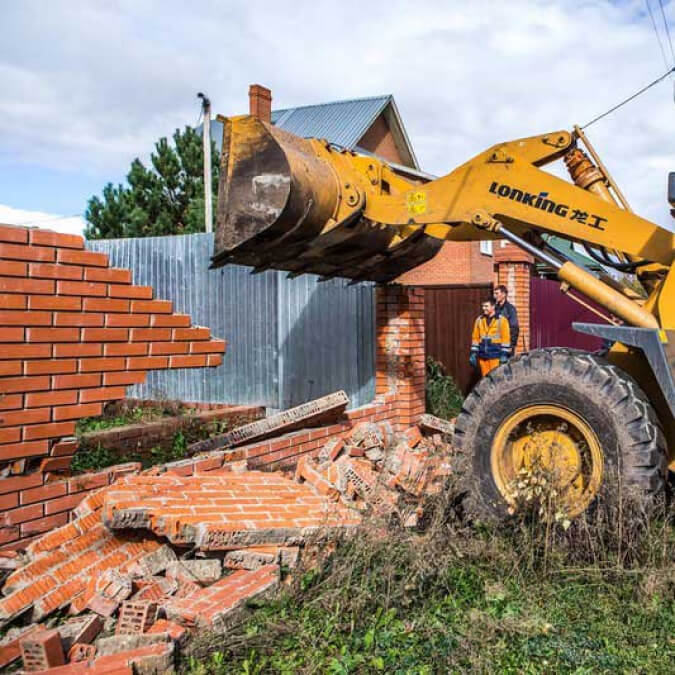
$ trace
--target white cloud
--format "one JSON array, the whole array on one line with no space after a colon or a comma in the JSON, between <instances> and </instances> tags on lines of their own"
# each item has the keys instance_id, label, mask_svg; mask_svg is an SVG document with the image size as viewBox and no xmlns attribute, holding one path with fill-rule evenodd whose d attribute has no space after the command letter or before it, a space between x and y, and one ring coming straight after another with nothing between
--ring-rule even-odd
<instances>
[{"instance_id":1,"label":"white cloud","mask_svg":"<svg viewBox=\"0 0 675 675\"><path fill-rule=\"evenodd\" d=\"M13 208L9 206L0 204L0 224L31 226L38 227L63 233L76 234L82 234L86 223L80 216L61 216L38 211L32 211Z\"/></svg>"},{"instance_id":2,"label":"white cloud","mask_svg":"<svg viewBox=\"0 0 675 675\"><path fill-rule=\"evenodd\" d=\"M124 176L134 155L146 156L157 138L197 119L196 91L207 91L217 112L232 114L247 111L247 85L256 81L271 87L277 107L393 92L423 168L441 175L494 143L584 123L666 70L642 0L609 3L586 0L474 0L470 2L326 0L298 3L201 2L198 9L179 2L39 2L27 0L3 6L3 39L0 45L0 81L4 82L0 108L0 161L105 174L115 183ZM591 128L588 133L637 212L664 225L670 221L665 201L666 171L675 169L675 144L672 83L663 82L641 98ZM664 7L671 24L675 18L675 2Z\"/></svg>"}]
</instances>

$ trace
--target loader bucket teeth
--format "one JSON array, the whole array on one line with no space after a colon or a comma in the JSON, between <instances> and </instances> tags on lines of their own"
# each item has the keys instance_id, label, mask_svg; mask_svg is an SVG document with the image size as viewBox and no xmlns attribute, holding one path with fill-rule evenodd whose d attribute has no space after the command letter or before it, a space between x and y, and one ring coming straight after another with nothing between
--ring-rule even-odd
<instances>
[{"instance_id":1,"label":"loader bucket teeth","mask_svg":"<svg viewBox=\"0 0 675 675\"><path fill-rule=\"evenodd\" d=\"M363 174L354 170L351 163L359 161L356 154L335 149L325 142L300 138L250 116L223 119L224 125L214 253L211 267L233 263L251 266L257 271L275 269L287 271L293 276L308 273L331 277L387 282L432 257L438 252L442 243L420 231L402 240L395 229L368 220L363 214L369 186ZM350 180L344 180L345 170L349 172Z\"/></svg>"}]
</instances>

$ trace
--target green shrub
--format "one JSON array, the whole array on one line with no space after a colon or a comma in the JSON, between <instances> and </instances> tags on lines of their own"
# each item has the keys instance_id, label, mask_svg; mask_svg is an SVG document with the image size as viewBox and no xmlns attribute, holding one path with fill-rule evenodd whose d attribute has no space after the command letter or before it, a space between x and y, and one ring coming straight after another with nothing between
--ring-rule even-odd
<instances>
[{"instance_id":1,"label":"green shrub","mask_svg":"<svg viewBox=\"0 0 675 675\"><path fill-rule=\"evenodd\" d=\"M429 413L444 419L451 419L458 415L462 407L463 397L452 376L445 374L443 365L429 356L426 363L426 406Z\"/></svg>"}]
</instances>

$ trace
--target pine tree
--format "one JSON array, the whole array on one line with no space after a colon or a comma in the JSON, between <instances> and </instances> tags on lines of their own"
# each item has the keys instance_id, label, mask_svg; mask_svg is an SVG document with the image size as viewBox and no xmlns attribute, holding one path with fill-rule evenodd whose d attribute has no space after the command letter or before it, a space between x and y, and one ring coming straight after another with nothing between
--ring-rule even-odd
<instances>
[{"instance_id":1,"label":"pine tree","mask_svg":"<svg viewBox=\"0 0 675 675\"><path fill-rule=\"evenodd\" d=\"M204 231L203 155L201 134L193 128L187 127L182 131L177 129L173 135L173 146L163 137L155 145L155 151L151 155L151 168L146 167L137 157L132 163L127 178L127 185L109 183L103 188L102 199L95 195L89 200L85 214L88 225L85 230L85 236L89 239L99 239L154 236L173 234L184 234ZM212 167L212 190L215 202L218 180L218 162L214 161ZM212 157L217 158L216 147L212 143Z\"/></svg>"}]
</instances>

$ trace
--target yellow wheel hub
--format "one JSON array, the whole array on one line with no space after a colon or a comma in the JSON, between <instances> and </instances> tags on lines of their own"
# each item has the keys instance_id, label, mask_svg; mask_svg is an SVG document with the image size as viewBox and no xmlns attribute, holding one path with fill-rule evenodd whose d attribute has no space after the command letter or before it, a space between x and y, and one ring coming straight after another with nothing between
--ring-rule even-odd
<instances>
[{"instance_id":1,"label":"yellow wheel hub","mask_svg":"<svg viewBox=\"0 0 675 675\"><path fill-rule=\"evenodd\" d=\"M549 404L530 406L515 412L503 421L494 438L491 450L491 465L493 478L498 489L510 506L514 507L519 499L527 494L541 494L544 486L558 507L568 516L575 516L584 511L595 497L601 484L603 471L603 454L597 436L585 420L575 413L562 406Z\"/></svg>"}]
</instances>

